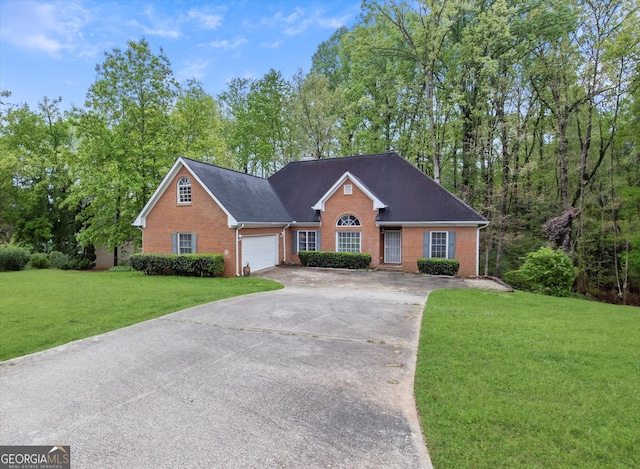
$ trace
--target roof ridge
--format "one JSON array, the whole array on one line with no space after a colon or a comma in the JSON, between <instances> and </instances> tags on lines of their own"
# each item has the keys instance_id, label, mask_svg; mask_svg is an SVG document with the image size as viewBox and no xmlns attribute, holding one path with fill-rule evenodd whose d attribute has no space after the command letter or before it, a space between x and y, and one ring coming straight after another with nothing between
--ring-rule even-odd
<instances>
[{"instance_id":1,"label":"roof ridge","mask_svg":"<svg viewBox=\"0 0 640 469\"><path fill-rule=\"evenodd\" d=\"M184 160L193 162L215 168L227 171L241 175L256 178L261 180L268 181L268 178L266 178L237 170L230 168L225 167L211 163L183 156L179 156Z\"/></svg>"}]
</instances>

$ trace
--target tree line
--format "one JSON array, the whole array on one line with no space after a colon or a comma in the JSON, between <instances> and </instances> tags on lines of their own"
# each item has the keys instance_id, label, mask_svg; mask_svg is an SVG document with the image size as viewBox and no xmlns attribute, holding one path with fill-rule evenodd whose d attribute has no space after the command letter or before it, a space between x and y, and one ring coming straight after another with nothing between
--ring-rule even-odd
<instances>
[{"instance_id":1,"label":"tree line","mask_svg":"<svg viewBox=\"0 0 640 469\"><path fill-rule=\"evenodd\" d=\"M339 29L316 49L310 70L287 78L274 69L257 79L235 78L215 97L206 93L202 83L192 80L178 84L164 52L154 53L145 39L105 52L83 106L62 113L59 99L43 98L34 111L25 105L2 105L0 136L0 237L38 249L77 252L80 246L103 245L113 249L140 236L130 225L177 156L182 155L265 177L290 162L305 156L327 158L394 150L483 214L492 222L482 233L481 274L501 276L519 266L524 255L546 244L567 252L578 268L577 290L612 301L640 303L640 69L640 20L636 2L624 0L489 0L473 2L458 0L365 1L356 25Z\"/></svg>"}]
</instances>

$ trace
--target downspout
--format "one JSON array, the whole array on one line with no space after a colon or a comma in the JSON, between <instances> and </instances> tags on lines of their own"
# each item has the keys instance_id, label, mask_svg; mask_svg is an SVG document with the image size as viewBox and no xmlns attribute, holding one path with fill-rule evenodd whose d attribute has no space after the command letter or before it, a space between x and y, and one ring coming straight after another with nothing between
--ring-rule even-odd
<instances>
[{"instance_id":1,"label":"downspout","mask_svg":"<svg viewBox=\"0 0 640 469\"><path fill-rule=\"evenodd\" d=\"M283 244L283 258L282 262L286 265L286 253L287 255L286 246L286 229L288 229L291 225L292 224L288 224L283 228L282 232Z\"/></svg>"},{"instance_id":2,"label":"downspout","mask_svg":"<svg viewBox=\"0 0 640 469\"><path fill-rule=\"evenodd\" d=\"M243 228L245 224L239 224L237 225L236 226L235 247L235 255L236 273L236 277L240 277L239 255L239 238L240 240L239 230Z\"/></svg>"},{"instance_id":3,"label":"downspout","mask_svg":"<svg viewBox=\"0 0 640 469\"><path fill-rule=\"evenodd\" d=\"M479 275L479 269L480 247L480 230L485 228L489 226L489 225L488 221L484 226L479 226L477 230L476 251L476 277L480 276Z\"/></svg>"}]
</instances>

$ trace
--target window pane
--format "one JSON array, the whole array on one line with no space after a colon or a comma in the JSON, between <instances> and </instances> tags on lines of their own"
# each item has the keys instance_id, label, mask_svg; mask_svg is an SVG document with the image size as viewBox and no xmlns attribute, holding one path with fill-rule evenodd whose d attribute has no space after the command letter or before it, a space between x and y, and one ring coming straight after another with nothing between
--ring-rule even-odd
<instances>
[{"instance_id":1,"label":"window pane","mask_svg":"<svg viewBox=\"0 0 640 469\"><path fill-rule=\"evenodd\" d=\"M192 235L189 233L179 233L179 254L190 254L192 251Z\"/></svg>"},{"instance_id":2,"label":"window pane","mask_svg":"<svg viewBox=\"0 0 640 469\"><path fill-rule=\"evenodd\" d=\"M431 258L447 258L446 248L447 249L447 232L432 232L431 235Z\"/></svg>"},{"instance_id":3,"label":"window pane","mask_svg":"<svg viewBox=\"0 0 640 469\"><path fill-rule=\"evenodd\" d=\"M314 231L311 231L307 232L307 250L311 251L315 251L316 249L316 232Z\"/></svg>"},{"instance_id":4,"label":"window pane","mask_svg":"<svg viewBox=\"0 0 640 469\"><path fill-rule=\"evenodd\" d=\"M337 225L338 226L360 226L360 222L358 218L352 215L344 215L338 220Z\"/></svg>"},{"instance_id":5,"label":"window pane","mask_svg":"<svg viewBox=\"0 0 640 469\"><path fill-rule=\"evenodd\" d=\"M360 232L338 232L338 241L337 252L361 252L360 245Z\"/></svg>"},{"instance_id":6,"label":"window pane","mask_svg":"<svg viewBox=\"0 0 640 469\"><path fill-rule=\"evenodd\" d=\"M181 177L178 183L178 203L191 203L191 184L189 178Z\"/></svg>"},{"instance_id":7,"label":"window pane","mask_svg":"<svg viewBox=\"0 0 640 469\"><path fill-rule=\"evenodd\" d=\"M298 250L301 251L307 250L308 251L316 251L316 231L298 231Z\"/></svg>"}]
</instances>

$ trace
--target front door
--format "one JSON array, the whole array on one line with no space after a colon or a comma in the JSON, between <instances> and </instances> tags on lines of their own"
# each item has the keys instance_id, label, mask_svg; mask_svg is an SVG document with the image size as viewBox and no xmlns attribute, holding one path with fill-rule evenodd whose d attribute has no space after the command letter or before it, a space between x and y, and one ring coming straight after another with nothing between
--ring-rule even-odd
<instances>
[{"instance_id":1,"label":"front door","mask_svg":"<svg viewBox=\"0 0 640 469\"><path fill-rule=\"evenodd\" d=\"M384 263L391 264L401 264L402 260L401 254L402 250L402 232L399 230L385 230L384 235L384 243L385 247L384 254Z\"/></svg>"}]
</instances>

